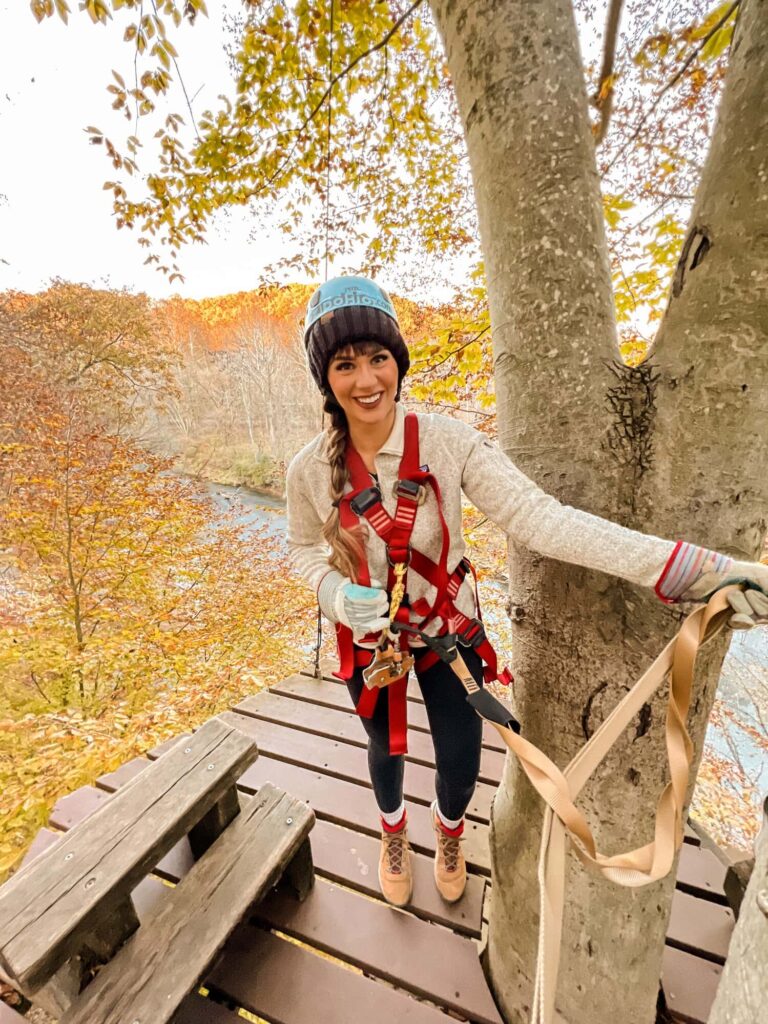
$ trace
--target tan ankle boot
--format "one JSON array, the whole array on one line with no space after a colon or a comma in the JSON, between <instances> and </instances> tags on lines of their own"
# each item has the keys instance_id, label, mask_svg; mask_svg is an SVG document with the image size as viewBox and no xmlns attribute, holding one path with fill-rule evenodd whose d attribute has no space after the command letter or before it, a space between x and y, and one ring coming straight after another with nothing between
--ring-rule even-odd
<instances>
[{"instance_id":1,"label":"tan ankle boot","mask_svg":"<svg viewBox=\"0 0 768 1024\"><path fill-rule=\"evenodd\" d=\"M395 906L402 907L408 903L411 897L413 885L410 852L405 827L399 831L392 833L383 830L378 872L381 890L386 901Z\"/></svg>"},{"instance_id":2,"label":"tan ankle boot","mask_svg":"<svg viewBox=\"0 0 768 1024\"><path fill-rule=\"evenodd\" d=\"M465 859L460 847L461 839L446 834L441 827L437 813L435 800L431 806L433 825L436 837L436 850L434 866L434 875L437 888L443 899L451 904L458 901L464 893L467 877Z\"/></svg>"}]
</instances>

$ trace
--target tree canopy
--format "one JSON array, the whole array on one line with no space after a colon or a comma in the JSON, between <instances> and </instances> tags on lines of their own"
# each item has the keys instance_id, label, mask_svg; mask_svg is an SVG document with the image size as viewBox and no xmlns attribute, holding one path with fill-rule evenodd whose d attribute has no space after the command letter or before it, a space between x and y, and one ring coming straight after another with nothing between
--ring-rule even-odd
<instances>
[{"instance_id":1,"label":"tree canopy","mask_svg":"<svg viewBox=\"0 0 768 1024\"><path fill-rule=\"evenodd\" d=\"M292 253L268 272L302 271L312 276L347 266L371 274L404 262L424 280L439 280L448 266L476 266L481 301L465 303L463 339L487 330L477 225L465 144L447 69L429 5L420 1L337 0L324 6L304 0L271 3L247 0L228 17L231 82L218 107L198 111L185 87L172 34L184 20L205 31L206 5L200 0L165 0L148 9L138 0L88 0L80 9L95 22L121 21L127 56L105 88L127 123L125 137L110 137L94 125L88 127L92 143L103 147L114 172L104 186L113 192L116 226L135 230L148 260L174 281L183 275L183 244L203 241L218 211L246 207L259 224L267 218L292 239ZM658 3L575 0L586 55L585 71L592 100L618 318L625 357L638 359L653 336L678 254L722 79L739 2L713 3L708 0ZM32 0L36 18L71 16L66 0ZM452 278L463 298L471 287L463 273Z\"/></svg>"}]
</instances>

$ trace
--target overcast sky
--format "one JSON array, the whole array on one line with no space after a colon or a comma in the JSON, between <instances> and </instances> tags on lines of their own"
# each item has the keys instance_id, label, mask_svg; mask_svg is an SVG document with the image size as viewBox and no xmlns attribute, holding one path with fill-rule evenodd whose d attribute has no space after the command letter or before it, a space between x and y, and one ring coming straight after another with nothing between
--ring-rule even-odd
<instances>
[{"instance_id":1,"label":"overcast sky","mask_svg":"<svg viewBox=\"0 0 768 1024\"><path fill-rule=\"evenodd\" d=\"M0 261L0 289L15 288L31 291L44 287L52 277L146 291L158 297L175 293L198 297L254 288L261 269L277 257L284 242L268 237L248 238L255 223L241 211L222 219L206 246L187 247L182 254L186 282L168 285L163 275L142 264L148 253L138 246L136 232L117 231L112 217L112 194L101 189L112 170L102 148L90 145L84 127L94 125L122 141L129 123L111 110L111 97L105 92L113 68L126 72L129 48L121 40L126 18L111 26L93 25L87 16L77 11L77 0L69 0L73 10L68 27L55 18L38 25L30 13L28 0L0 0ZM209 3L211 16L177 36L181 71L197 112L215 104L218 93L230 90L223 44L222 4L215 0ZM177 98L170 109L183 113L183 99Z\"/></svg>"},{"instance_id":2,"label":"overcast sky","mask_svg":"<svg viewBox=\"0 0 768 1024\"><path fill-rule=\"evenodd\" d=\"M130 82L130 52L121 39L131 12L122 12L107 26L95 25L78 8L78 0L69 0L73 10L68 27L55 16L38 25L29 10L29 0L0 0L0 290L11 288L34 291L45 287L53 277L117 288L125 286L160 297L176 293L193 298L253 289L263 268L285 254L285 238L259 229L251 216L240 208L221 216L208 234L208 245L184 247L180 257L186 281L169 284L162 274L142 264L148 252L137 244L137 232L117 231L112 214L112 194L101 187L114 174L102 147L90 145L85 127L92 124L112 137L120 149L131 127L111 106L112 97L106 91L114 67ZM233 94L224 51L225 33L223 11L240 9L239 0L209 0L210 16L171 33L179 52L180 69L196 113L216 105L219 93ZM418 294L411 292L414 298L440 300L450 297L449 287ZM167 109L186 114L183 98L177 90ZM394 276L383 274L382 283L399 293L406 290ZM141 140L150 144L154 128L144 121L140 126Z\"/></svg>"}]
</instances>

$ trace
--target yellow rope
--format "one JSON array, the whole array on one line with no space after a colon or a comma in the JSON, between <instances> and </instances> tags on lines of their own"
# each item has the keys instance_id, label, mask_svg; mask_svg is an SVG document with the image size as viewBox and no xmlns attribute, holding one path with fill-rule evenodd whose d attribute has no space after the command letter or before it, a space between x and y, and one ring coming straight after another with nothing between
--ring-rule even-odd
<instances>
[{"instance_id":1,"label":"yellow rope","mask_svg":"<svg viewBox=\"0 0 768 1024\"><path fill-rule=\"evenodd\" d=\"M407 563L396 563L393 568L395 579L391 594L389 615L390 621L394 620L403 598L405 589L404 579L407 569Z\"/></svg>"}]
</instances>

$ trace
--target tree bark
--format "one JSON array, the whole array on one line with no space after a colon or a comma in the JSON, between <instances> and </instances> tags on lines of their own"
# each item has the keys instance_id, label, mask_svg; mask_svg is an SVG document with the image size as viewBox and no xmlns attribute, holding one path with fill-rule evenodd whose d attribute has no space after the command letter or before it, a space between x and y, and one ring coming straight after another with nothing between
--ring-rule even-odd
<instances>
[{"instance_id":1,"label":"tree bark","mask_svg":"<svg viewBox=\"0 0 768 1024\"><path fill-rule=\"evenodd\" d=\"M764 35L768 3L746 2L714 142L695 207L716 242L691 272L671 305L654 359L633 370L619 366L602 208L575 24L570 0L432 0L468 143L487 278L493 337L500 444L513 461L559 500L651 533L733 549L735 537L742 556L755 557L768 501L765 444L749 449L766 430L758 399L768 377L765 288L768 200L763 199L768 140ZM514 547L511 553L511 593L515 634L516 699L526 735L562 766L569 761L677 628L678 614L660 605L651 592ZM571 858L557 1009L570 1024L613 1022L618 1006L626 1024L652 1023L674 877L639 890L622 889L588 874ZM528 1019L538 926L536 867L543 807L510 758L492 813L493 890L487 962L489 977L507 1022ZM652 839L653 808L666 779L662 695L649 706L615 746L580 799L601 850L611 854ZM725 643L702 655L690 725L698 762ZM730 167L735 153L746 167Z\"/></svg>"},{"instance_id":2,"label":"tree bark","mask_svg":"<svg viewBox=\"0 0 768 1024\"><path fill-rule=\"evenodd\" d=\"M755 864L740 910L738 922L731 940L729 952L709 1019L710 1024L758 1024L764 1018L768 997L768 798L763 806L763 824L756 843Z\"/></svg>"}]
</instances>

